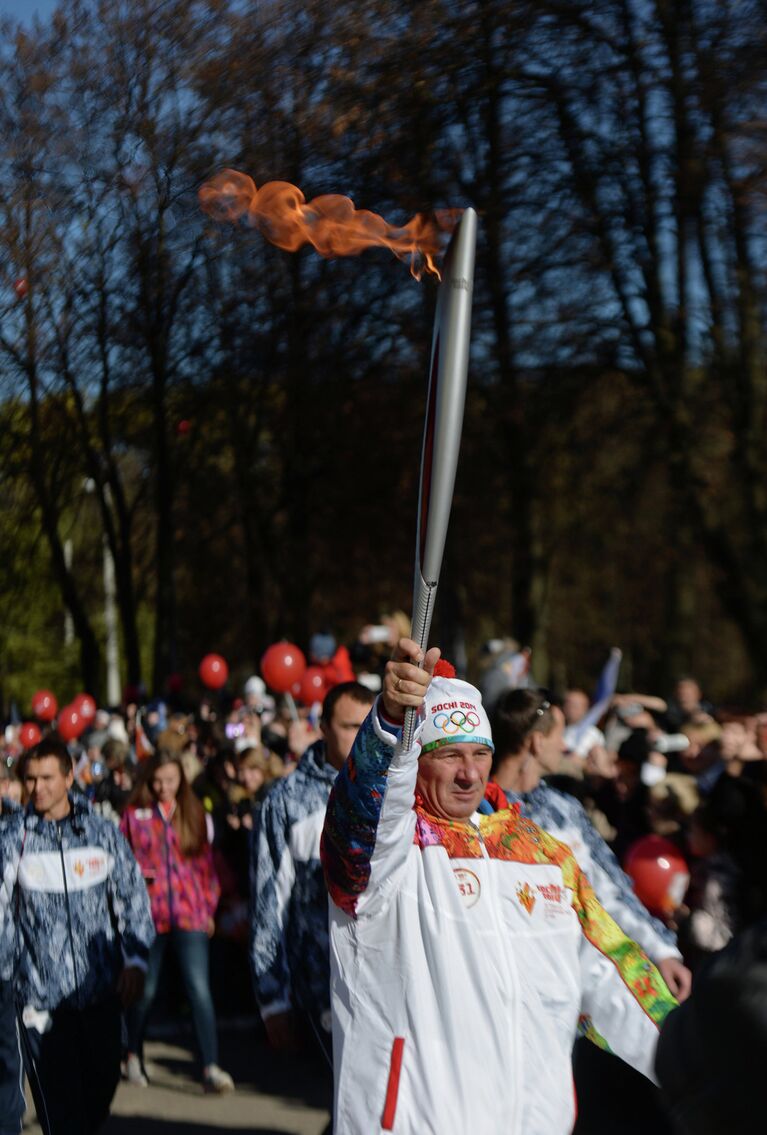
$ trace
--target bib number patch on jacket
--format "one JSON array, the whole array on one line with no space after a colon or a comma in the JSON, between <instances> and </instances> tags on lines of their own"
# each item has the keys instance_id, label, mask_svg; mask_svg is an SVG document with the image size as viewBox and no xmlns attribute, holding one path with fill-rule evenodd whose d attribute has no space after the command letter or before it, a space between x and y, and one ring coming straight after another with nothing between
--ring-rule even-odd
<instances>
[{"instance_id":1,"label":"bib number patch on jacket","mask_svg":"<svg viewBox=\"0 0 767 1135\"><path fill-rule=\"evenodd\" d=\"M477 875L471 869L461 867L452 869L457 882L460 895L464 906L468 907L472 907L479 901L481 894L481 884Z\"/></svg>"}]
</instances>

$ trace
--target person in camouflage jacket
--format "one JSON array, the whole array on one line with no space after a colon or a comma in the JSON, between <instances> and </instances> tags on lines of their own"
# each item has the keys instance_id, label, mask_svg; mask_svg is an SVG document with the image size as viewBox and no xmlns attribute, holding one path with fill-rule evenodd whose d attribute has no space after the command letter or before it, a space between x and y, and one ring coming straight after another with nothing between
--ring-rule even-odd
<instances>
[{"instance_id":1,"label":"person in camouflage jacket","mask_svg":"<svg viewBox=\"0 0 767 1135\"><path fill-rule=\"evenodd\" d=\"M84 798L72 794L73 776L70 754L61 740L50 736L26 755L22 772L30 803L23 811L9 815L0 827L0 973L11 972L16 1003L21 1017L25 1062L43 1127L56 1135L86 1135L97 1130L106 1117L120 1073L120 1000L127 1003L141 992L147 956L154 934L148 896L138 864L123 837L110 822L96 814Z\"/></svg>"}]
</instances>

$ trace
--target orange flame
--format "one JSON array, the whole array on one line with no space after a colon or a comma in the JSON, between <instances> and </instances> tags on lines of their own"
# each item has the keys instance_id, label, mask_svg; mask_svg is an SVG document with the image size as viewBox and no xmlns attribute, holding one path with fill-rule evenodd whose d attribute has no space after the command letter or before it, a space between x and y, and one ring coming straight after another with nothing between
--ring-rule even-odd
<instances>
[{"instance_id":1,"label":"orange flame","mask_svg":"<svg viewBox=\"0 0 767 1135\"><path fill-rule=\"evenodd\" d=\"M424 272L440 277L435 261L443 252L463 210L457 209L437 210L432 215L418 214L401 227L391 225L381 216L370 211L357 209L350 198L337 194L321 195L307 202L301 190L290 183L279 181L267 182L259 190L250 176L234 170L224 170L201 186L199 196L202 208L215 219L235 222L243 217L267 239L280 248L293 252L308 243L326 258L356 255L373 246L389 248L400 260L410 260L411 273L419 280Z\"/></svg>"}]
</instances>

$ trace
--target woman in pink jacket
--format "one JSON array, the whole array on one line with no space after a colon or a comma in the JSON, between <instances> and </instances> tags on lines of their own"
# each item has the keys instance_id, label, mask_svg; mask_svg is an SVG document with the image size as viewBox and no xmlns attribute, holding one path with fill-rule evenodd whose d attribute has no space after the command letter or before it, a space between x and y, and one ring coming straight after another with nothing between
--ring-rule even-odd
<instances>
[{"instance_id":1,"label":"woman in pink jacket","mask_svg":"<svg viewBox=\"0 0 767 1135\"><path fill-rule=\"evenodd\" d=\"M147 1085L141 1054L146 1022L157 991L163 956L168 945L175 951L188 996L203 1067L203 1085L206 1091L219 1092L233 1089L233 1079L218 1066L216 1023L209 981L209 939L214 930L214 916L221 888L214 869L204 810L187 781L178 755L161 750L148 761L143 777L131 798L120 825L133 850L147 884L157 936L150 952L144 995L128 1015L128 1055L126 1065L127 1078L131 1083Z\"/></svg>"}]
</instances>

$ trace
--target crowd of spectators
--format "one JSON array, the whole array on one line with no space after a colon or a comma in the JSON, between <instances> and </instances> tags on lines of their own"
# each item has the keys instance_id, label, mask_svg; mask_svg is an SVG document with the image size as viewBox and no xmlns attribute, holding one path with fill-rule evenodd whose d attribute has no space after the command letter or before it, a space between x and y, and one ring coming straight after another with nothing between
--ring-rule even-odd
<instances>
[{"instance_id":1,"label":"crowd of spectators","mask_svg":"<svg viewBox=\"0 0 767 1135\"><path fill-rule=\"evenodd\" d=\"M686 861L690 878L681 894L671 895L664 919L676 933L685 960L694 973L706 957L724 947L732 937L767 913L767 713L759 707L717 707L706 698L694 676L680 676L668 698L633 692L615 694L600 724L577 728L590 710L590 698L583 689L563 690L560 701L565 717L564 750L558 771L547 779L550 784L576 797L585 806L595 827L623 863L639 839L654 834L671 842ZM488 670L498 670L493 661Z\"/></svg>"},{"instance_id":2,"label":"crowd of spectators","mask_svg":"<svg viewBox=\"0 0 767 1135\"><path fill-rule=\"evenodd\" d=\"M723 709L706 700L695 678L681 677L668 698L635 692L616 694L601 722L578 729L591 705L587 692L574 688L546 695L561 706L566 726L560 767L547 782L579 799L597 829L622 862L638 840L654 833L673 843L688 865L689 882L662 916L677 934L684 961L695 973L702 961L767 912L767 711ZM248 910L252 844L262 805L276 783L291 775L303 753L321 737L318 705L297 706L290 696L272 695L262 678L254 674L236 696L209 693L191 706L179 696L146 701L131 699L120 707L98 709L87 732L69 746L75 763L76 787L102 815L129 832L131 815L151 798L147 769L156 770L158 753L175 770L204 815L211 848L213 971L214 994L222 989L217 958L247 982ZM363 630L347 651L326 634L315 635L309 648L313 662L325 667L327 686L354 679L376 692L391 645L408 629L405 617L397 614ZM488 712L505 687L534 684L529 655L516 652L506 640L496 640L484 652L482 677ZM20 802L23 788L15 770L22 752L18 722L5 727L0 796ZM159 967L133 1024L132 1045L138 1047L156 991ZM210 1030L198 1005L197 1032ZM241 958L240 967L229 967L233 951ZM206 1062L216 1063L212 1047Z\"/></svg>"}]
</instances>

